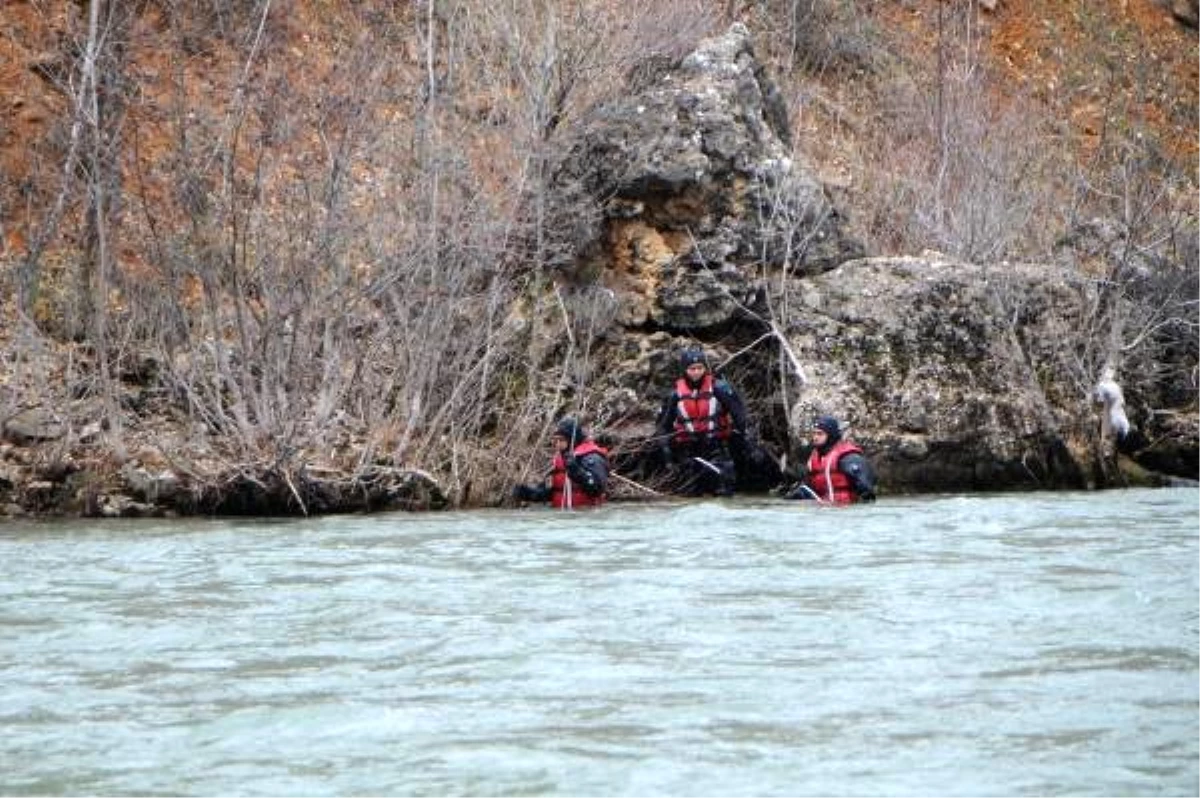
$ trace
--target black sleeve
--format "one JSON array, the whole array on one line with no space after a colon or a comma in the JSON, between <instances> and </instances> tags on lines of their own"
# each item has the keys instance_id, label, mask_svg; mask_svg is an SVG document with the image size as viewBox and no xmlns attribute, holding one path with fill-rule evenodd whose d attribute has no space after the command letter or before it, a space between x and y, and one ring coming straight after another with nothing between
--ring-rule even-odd
<instances>
[{"instance_id":1,"label":"black sleeve","mask_svg":"<svg viewBox=\"0 0 1200 798\"><path fill-rule=\"evenodd\" d=\"M535 502L543 502L548 500L550 496L550 488L544 484L539 484L535 485L519 485L514 488L514 496L518 501Z\"/></svg>"},{"instance_id":2,"label":"black sleeve","mask_svg":"<svg viewBox=\"0 0 1200 798\"><path fill-rule=\"evenodd\" d=\"M870 463L861 454L851 453L841 457L838 462L839 469L848 477L855 492L860 498L870 501L875 499L876 477Z\"/></svg>"},{"instance_id":3,"label":"black sleeve","mask_svg":"<svg viewBox=\"0 0 1200 798\"><path fill-rule=\"evenodd\" d=\"M722 379L717 381L714 386L714 392L723 407L729 412L735 431L742 436L748 435L748 419L744 404L738 394L729 383Z\"/></svg>"},{"instance_id":4,"label":"black sleeve","mask_svg":"<svg viewBox=\"0 0 1200 798\"><path fill-rule=\"evenodd\" d=\"M657 418L655 428L655 438L660 446L668 446L674 431L674 426L678 409L678 398L673 390L665 397Z\"/></svg>"},{"instance_id":5,"label":"black sleeve","mask_svg":"<svg viewBox=\"0 0 1200 798\"><path fill-rule=\"evenodd\" d=\"M606 459L598 453L590 453L580 457L572 457L567 462L567 472L572 482L579 486L587 495L595 497L604 493L607 487L608 475L608 468Z\"/></svg>"}]
</instances>

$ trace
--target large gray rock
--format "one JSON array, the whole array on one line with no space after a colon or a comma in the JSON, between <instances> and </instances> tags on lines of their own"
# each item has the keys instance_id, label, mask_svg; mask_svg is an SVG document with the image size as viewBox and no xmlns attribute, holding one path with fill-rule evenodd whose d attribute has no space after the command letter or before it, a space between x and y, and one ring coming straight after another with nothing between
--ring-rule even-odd
<instances>
[{"instance_id":1,"label":"large gray rock","mask_svg":"<svg viewBox=\"0 0 1200 798\"><path fill-rule=\"evenodd\" d=\"M1089 402L1088 386L1074 384L1056 361L1061 343L1088 313L1090 287L1043 267L1007 265L988 268L934 256L864 259L807 280L798 289L798 312L786 321L786 335L807 379L790 413L794 437L802 437L815 414L831 413L852 424L853 436L870 452L881 473L881 481L892 490L989 489L1084 486L1089 468L1078 444L1097 421Z\"/></svg>"},{"instance_id":2,"label":"large gray rock","mask_svg":"<svg viewBox=\"0 0 1200 798\"><path fill-rule=\"evenodd\" d=\"M129 490L143 501L149 503L167 503L177 495L181 487L181 481L178 475L169 469L155 469L132 463L128 463L121 468L121 475Z\"/></svg>"},{"instance_id":3,"label":"large gray rock","mask_svg":"<svg viewBox=\"0 0 1200 798\"><path fill-rule=\"evenodd\" d=\"M862 245L847 232L842 216L819 181L795 158L785 103L754 54L748 30L738 23L723 36L703 42L674 68L657 69L639 90L593 109L580 124L572 144L554 169L551 227L563 272L579 279L600 280L622 297L622 323L684 331L726 325L761 297L759 269L785 267L795 273L818 273L862 254Z\"/></svg>"}]
</instances>

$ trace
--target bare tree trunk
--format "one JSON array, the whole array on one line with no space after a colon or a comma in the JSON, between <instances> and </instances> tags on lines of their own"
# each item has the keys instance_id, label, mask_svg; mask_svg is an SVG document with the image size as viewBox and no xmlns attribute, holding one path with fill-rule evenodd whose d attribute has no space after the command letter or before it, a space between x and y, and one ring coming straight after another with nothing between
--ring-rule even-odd
<instances>
[{"instance_id":1,"label":"bare tree trunk","mask_svg":"<svg viewBox=\"0 0 1200 798\"><path fill-rule=\"evenodd\" d=\"M84 231L85 249L76 283L77 316L75 334L87 336L94 351L98 394L103 401L110 440L116 449L121 449L121 415L112 372L113 364L108 298L114 283L114 216L120 185L120 139L123 116L123 56L125 31L116 3L111 0L89 0L87 34L80 73L80 106L77 112L85 121L87 140L82 159L88 199Z\"/></svg>"}]
</instances>

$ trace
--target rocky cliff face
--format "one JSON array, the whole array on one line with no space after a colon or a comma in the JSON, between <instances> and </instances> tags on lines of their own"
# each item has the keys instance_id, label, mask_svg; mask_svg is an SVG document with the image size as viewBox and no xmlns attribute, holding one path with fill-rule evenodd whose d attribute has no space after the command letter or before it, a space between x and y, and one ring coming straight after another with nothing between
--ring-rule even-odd
<instances>
[{"instance_id":1,"label":"rocky cliff face","mask_svg":"<svg viewBox=\"0 0 1200 798\"><path fill-rule=\"evenodd\" d=\"M770 449L797 461L810 420L820 412L838 415L873 456L887 489L934 490L1078 487L1146 478L1130 460L1119 471L1111 442L1099 438L1099 413L1090 400L1094 376L1079 367L1080 331L1095 322L1101 302L1096 285L1070 264L971 264L938 256L866 258L840 209L791 145L783 109L743 27L736 25L674 66L659 65L628 95L593 110L555 172L560 229L572 230L560 265L562 277L576 284L604 285L616 296L618 329L605 350L610 369L592 380L600 415L619 420L610 430L633 443L647 436L659 400L675 376L674 352L687 341L701 340L750 398ZM1198 475L1194 417L1186 435L1173 435L1171 460L1182 477Z\"/></svg>"},{"instance_id":2,"label":"rocky cliff face","mask_svg":"<svg viewBox=\"0 0 1200 798\"><path fill-rule=\"evenodd\" d=\"M601 279L621 300L620 321L628 328L687 332L724 326L758 301L762 285L755 272L766 268L817 274L864 253L813 172L794 160L786 105L753 52L749 31L738 23L724 36L704 42L679 63L640 72L633 84L641 90L594 109L580 125L572 146L557 166L554 178L556 212L552 228L573 231L560 252L567 276Z\"/></svg>"}]
</instances>

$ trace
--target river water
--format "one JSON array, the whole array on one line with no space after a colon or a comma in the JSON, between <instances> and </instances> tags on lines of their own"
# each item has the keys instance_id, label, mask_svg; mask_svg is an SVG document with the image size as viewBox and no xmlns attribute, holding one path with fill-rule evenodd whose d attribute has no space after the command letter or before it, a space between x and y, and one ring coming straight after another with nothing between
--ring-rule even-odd
<instances>
[{"instance_id":1,"label":"river water","mask_svg":"<svg viewBox=\"0 0 1200 798\"><path fill-rule=\"evenodd\" d=\"M1197 795L1200 738L1197 490L885 498L874 505L839 510L764 498L644 505L565 514L543 509L287 520L87 521L0 524L0 793L31 795Z\"/></svg>"}]
</instances>

